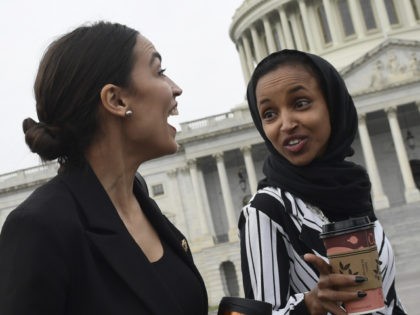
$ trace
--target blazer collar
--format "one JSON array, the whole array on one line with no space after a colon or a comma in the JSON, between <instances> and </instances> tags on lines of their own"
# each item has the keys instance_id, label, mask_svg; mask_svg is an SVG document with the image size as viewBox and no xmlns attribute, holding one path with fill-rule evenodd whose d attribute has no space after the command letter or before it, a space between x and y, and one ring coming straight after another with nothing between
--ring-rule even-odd
<instances>
[{"instance_id":1,"label":"blazer collar","mask_svg":"<svg viewBox=\"0 0 420 315\"><path fill-rule=\"evenodd\" d=\"M208 310L207 308L208 304L206 287L201 275L194 263L190 248L185 237L162 213L155 201L147 195L141 187L140 181L136 180L134 187L134 191L141 205L143 210L163 241L174 250L174 251L191 269L201 284L203 293L203 297L205 300L203 314L207 314Z\"/></svg>"},{"instance_id":2,"label":"blazer collar","mask_svg":"<svg viewBox=\"0 0 420 315\"><path fill-rule=\"evenodd\" d=\"M87 237L91 242L102 254L105 259L150 310L152 314L172 314L181 315L182 311L176 301L170 302L172 296L164 284L160 282L156 271L138 246L125 227L110 199L91 168L87 165L84 169L70 171L62 175L62 179L69 189L80 206L78 210L81 221L85 228ZM155 204L151 203L141 190L135 183L135 193L138 198L143 210L162 239L178 253L181 246L171 232L160 211ZM189 259L182 257L190 265ZM167 303L162 303L163 299Z\"/></svg>"}]
</instances>

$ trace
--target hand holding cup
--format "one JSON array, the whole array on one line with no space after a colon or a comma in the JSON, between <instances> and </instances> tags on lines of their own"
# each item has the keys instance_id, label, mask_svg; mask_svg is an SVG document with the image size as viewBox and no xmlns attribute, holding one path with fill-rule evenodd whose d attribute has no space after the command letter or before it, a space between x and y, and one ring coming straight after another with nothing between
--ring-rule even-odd
<instances>
[{"instance_id":1,"label":"hand holding cup","mask_svg":"<svg viewBox=\"0 0 420 315\"><path fill-rule=\"evenodd\" d=\"M317 259L321 259L317 257L306 256L305 260L312 263L320 272L320 281L318 284L318 290L322 289L321 294L316 294L322 299L326 298L343 302L347 313L351 315L358 315L370 313L384 309L384 299L382 289L382 281L380 269L380 264L374 234L374 223L370 221L368 217L359 217L331 223L327 224L323 226L323 231L320 236L323 240L327 253L330 265L325 263L327 267ZM353 278L353 285L346 286L346 281L349 281ZM359 297L352 299L350 293ZM331 291L324 289L328 288L337 289ZM355 282L358 288L353 288ZM323 283L326 283L325 288Z\"/></svg>"}]
</instances>

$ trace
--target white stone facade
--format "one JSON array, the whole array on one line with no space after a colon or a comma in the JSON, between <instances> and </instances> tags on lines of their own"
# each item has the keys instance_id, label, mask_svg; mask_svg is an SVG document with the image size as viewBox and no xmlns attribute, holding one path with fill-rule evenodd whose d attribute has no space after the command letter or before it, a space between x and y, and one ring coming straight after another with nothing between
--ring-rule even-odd
<instances>
[{"instance_id":1,"label":"white stone facade","mask_svg":"<svg viewBox=\"0 0 420 315\"><path fill-rule=\"evenodd\" d=\"M417 178L410 169L410 160L420 160L420 52L420 11L420 0L246 0L234 14L229 34L237 47L246 83L257 62L272 51L285 48L298 48L318 54L329 60L340 70L353 96L359 115L359 134L353 146L356 153L351 159L366 166L371 178L374 205L377 210L420 200ZM253 125L246 103L242 102L226 113L183 123L177 137L180 148L176 154L151 161L141 166L140 172L145 178L151 194L164 212L188 238L197 264L207 285L210 305L217 305L224 295L243 295L237 227L237 221L242 204L256 191L257 183L263 176L262 166L266 152L263 142ZM55 174L56 164L51 164L0 175L0 227L9 212L28 196L30 192ZM237 95L243 95L245 91L237 91ZM369 16L375 20L366 22Z\"/></svg>"}]
</instances>

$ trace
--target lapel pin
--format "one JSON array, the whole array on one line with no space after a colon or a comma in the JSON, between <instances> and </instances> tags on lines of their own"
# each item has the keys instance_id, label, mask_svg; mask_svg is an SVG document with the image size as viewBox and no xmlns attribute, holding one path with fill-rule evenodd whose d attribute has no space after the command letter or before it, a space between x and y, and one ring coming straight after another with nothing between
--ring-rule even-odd
<instances>
[{"instance_id":1,"label":"lapel pin","mask_svg":"<svg viewBox=\"0 0 420 315\"><path fill-rule=\"evenodd\" d=\"M186 240L187 239L182 239L181 244L182 247L185 252L188 252L188 244Z\"/></svg>"}]
</instances>

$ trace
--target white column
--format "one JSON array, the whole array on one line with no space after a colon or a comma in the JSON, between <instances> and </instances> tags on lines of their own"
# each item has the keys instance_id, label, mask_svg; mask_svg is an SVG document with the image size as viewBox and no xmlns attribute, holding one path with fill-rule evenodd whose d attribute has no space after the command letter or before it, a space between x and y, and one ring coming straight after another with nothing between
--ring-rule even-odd
<instances>
[{"instance_id":1,"label":"white column","mask_svg":"<svg viewBox=\"0 0 420 315\"><path fill-rule=\"evenodd\" d=\"M262 60L264 56L262 48L262 46L257 30L255 26L251 26L250 31L251 29L251 35L254 49L257 61L257 63Z\"/></svg>"},{"instance_id":2,"label":"white column","mask_svg":"<svg viewBox=\"0 0 420 315\"><path fill-rule=\"evenodd\" d=\"M322 0L325 11L329 29L331 34L332 40L334 45L340 42L340 38L336 27L335 28L336 23L335 22L330 0Z\"/></svg>"},{"instance_id":3,"label":"white column","mask_svg":"<svg viewBox=\"0 0 420 315\"><path fill-rule=\"evenodd\" d=\"M383 0L379 1L372 1L372 2L376 7L379 14L378 15L379 20L383 35L386 37L388 36L388 33L391 27L389 21L388 14L384 4Z\"/></svg>"},{"instance_id":4,"label":"white column","mask_svg":"<svg viewBox=\"0 0 420 315\"><path fill-rule=\"evenodd\" d=\"M187 162L188 164L190 174L192 182L194 193L195 198L196 200L199 219L200 228L202 232L203 235L208 235L209 231L206 220L206 214L204 210L202 197L201 192L201 190L199 186L199 180L198 176L196 160L192 159Z\"/></svg>"},{"instance_id":5,"label":"white column","mask_svg":"<svg viewBox=\"0 0 420 315\"><path fill-rule=\"evenodd\" d=\"M350 0L348 1L350 13L355 30L356 34L359 39L366 37L364 27L362 23L362 22L364 18L360 14L360 10L358 10L356 2L357 0Z\"/></svg>"},{"instance_id":6,"label":"white column","mask_svg":"<svg viewBox=\"0 0 420 315\"><path fill-rule=\"evenodd\" d=\"M240 58L240 61L242 69L245 82L246 85L250 79L250 73L249 68L246 57L243 44L240 39L239 41L238 39L238 50Z\"/></svg>"},{"instance_id":7,"label":"white column","mask_svg":"<svg viewBox=\"0 0 420 315\"><path fill-rule=\"evenodd\" d=\"M171 198L173 202L174 209L178 210L175 212L176 218L176 225L180 227L184 227L182 230L186 233L186 237L191 240L191 236L188 222L187 222L184 211L185 207L183 201L182 195L180 191L178 182L177 177L178 169L174 169L166 173L170 180L171 194Z\"/></svg>"},{"instance_id":8,"label":"white column","mask_svg":"<svg viewBox=\"0 0 420 315\"><path fill-rule=\"evenodd\" d=\"M245 146L240 149L243 155L247 174L250 187L251 193L252 194L256 193L258 184L257 178L251 152L251 146Z\"/></svg>"},{"instance_id":9,"label":"white column","mask_svg":"<svg viewBox=\"0 0 420 315\"><path fill-rule=\"evenodd\" d=\"M267 16L265 16L264 15L263 20L264 29L267 41L268 51L270 54L276 51L276 46L274 38L273 33L269 20Z\"/></svg>"},{"instance_id":10,"label":"white column","mask_svg":"<svg viewBox=\"0 0 420 315\"><path fill-rule=\"evenodd\" d=\"M298 18L297 14L294 14L290 16L290 20L292 27L292 32L293 32L296 44L298 50L305 50L305 46L303 42L303 41L299 27Z\"/></svg>"},{"instance_id":11,"label":"white column","mask_svg":"<svg viewBox=\"0 0 420 315\"><path fill-rule=\"evenodd\" d=\"M368 131L366 123L366 118L364 113L359 116L359 124L358 126L362 149L366 165L367 170L372 184L372 193L374 208L379 209L389 208L389 201L386 195L384 194L382 184L378 170L373 150Z\"/></svg>"},{"instance_id":12,"label":"white column","mask_svg":"<svg viewBox=\"0 0 420 315\"><path fill-rule=\"evenodd\" d=\"M392 136L395 148L401 171L405 188L405 198L407 203L411 203L413 202L420 201L420 193L417 189L414 181L408 159L406 150L401 132L397 118L396 109L395 107L391 107L387 109L387 114Z\"/></svg>"},{"instance_id":13,"label":"white column","mask_svg":"<svg viewBox=\"0 0 420 315\"><path fill-rule=\"evenodd\" d=\"M197 174L199 182L199 186L201 189L201 193L203 204L204 211L206 215L206 222L212 236L215 236L216 234L214 226L213 218L211 212L206 186L204 176L202 170L198 169L197 170Z\"/></svg>"},{"instance_id":14,"label":"white column","mask_svg":"<svg viewBox=\"0 0 420 315\"><path fill-rule=\"evenodd\" d=\"M224 164L223 153L221 152L212 156L216 159L217 168L220 182L222 191L222 194L227 214L229 229L229 240L233 241L238 239L237 236L237 219L236 217L230 190L229 185L226 169Z\"/></svg>"},{"instance_id":15,"label":"white column","mask_svg":"<svg viewBox=\"0 0 420 315\"><path fill-rule=\"evenodd\" d=\"M404 16L407 20L409 26L416 26L417 24L412 5L411 6L410 0L402 0L401 2L403 3L402 7L404 11Z\"/></svg>"},{"instance_id":16,"label":"white column","mask_svg":"<svg viewBox=\"0 0 420 315\"><path fill-rule=\"evenodd\" d=\"M292 34L288 23L288 19L286 15L285 10L283 6L282 5L279 9L280 21L282 25L283 32L285 37L285 46L287 46L283 48L292 49L294 48L293 38L292 40Z\"/></svg>"},{"instance_id":17,"label":"white column","mask_svg":"<svg viewBox=\"0 0 420 315\"><path fill-rule=\"evenodd\" d=\"M252 52L249 40L247 35L244 33L241 37L243 41L246 59L247 61L249 72L250 73L252 73L254 69L254 66Z\"/></svg>"},{"instance_id":18,"label":"white column","mask_svg":"<svg viewBox=\"0 0 420 315\"><path fill-rule=\"evenodd\" d=\"M309 45L309 51L314 52L317 50L317 49L315 41L315 37L312 32L312 27L311 29L310 23L307 6L304 0L299 0L299 9L302 16L302 18L304 29L305 34L306 32L306 37L308 41Z\"/></svg>"}]
</instances>

